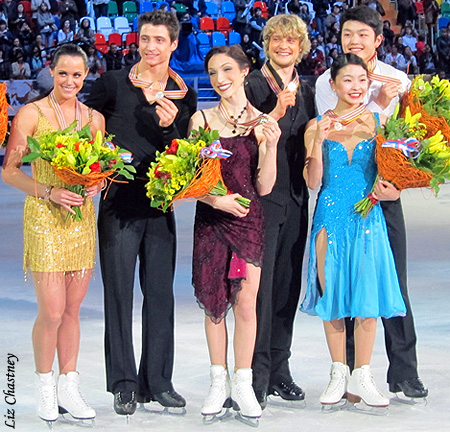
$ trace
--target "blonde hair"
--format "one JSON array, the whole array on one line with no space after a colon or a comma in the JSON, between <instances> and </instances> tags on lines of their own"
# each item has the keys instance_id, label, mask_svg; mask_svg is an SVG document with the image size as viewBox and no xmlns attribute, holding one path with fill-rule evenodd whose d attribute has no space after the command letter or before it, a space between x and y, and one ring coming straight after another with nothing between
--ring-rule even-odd
<instances>
[{"instance_id":1,"label":"blonde hair","mask_svg":"<svg viewBox=\"0 0 450 432\"><path fill-rule=\"evenodd\" d=\"M276 33L280 33L285 37L292 37L300 39L300 51L296 63L299 63L303 57L307 55L310 50L311 45L308 36L307 27L303 20L296 15L292 14L288 15L283 14L277 15L269 19L263 30L262 37L263 38L264 50L266 57L269 58L269 45L271 36Z\"/></svg>"}]
</instances>

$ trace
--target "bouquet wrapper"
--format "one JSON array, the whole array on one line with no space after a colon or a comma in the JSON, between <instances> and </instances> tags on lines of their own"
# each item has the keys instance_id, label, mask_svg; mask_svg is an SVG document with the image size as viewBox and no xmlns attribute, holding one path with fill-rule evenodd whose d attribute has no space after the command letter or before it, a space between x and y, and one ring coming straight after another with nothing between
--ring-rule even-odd
<instances>
[{"instance_id":1,"label":"bouquet wrapper","mask_svg":"<svg viewBox=\"0 0 450 432\"><path fill-rule=\"evenodd\" d=\"M376 150L376 159L378 171L379 174L382 178L391 182L400 190L411 188L417 188L430 186L431 175L416 168L411 164L406 156L400 151L396 149L382 146L386 139L383 134L378 134L376 138L377 143Z\"/></svg>"},{"instance_id":2,"label":"bouquet wrapper","mask_svg":"<svg viewBox=\"0 0 450 432\"><path fill-rule=\"evenodd\" d=\"M71 169L67 168L61 169L53 166L53 170L58 177L67 184L73 186L79 185L83 186L88 187L95 185L99 183L104 179L109 177L114 174L115 170L111 170L106 172L92 172L88 174L83 175Z\"/></svg>"},{"instance_id":3,"label":"bouquet wrapper","mask_svg":"<svg viewBox=\"0 0 450 432\"><path fill-rule=\"evenodd\" d=\"M407 91L402 98L400 113L400 117L404 117L405 113L407 107L409 107L412 115L419 113L423 114L422 115L420 121L422 123L426 126L427 132L424 138L429 138L433 136L440 130L449 142L450 140L450 126L447 122L444 117L440 117L432 116L427 113L419 99L411 90Z\"/></svg>"},{"instance_id":4,"label":"bouquet wrapper","mask_svg":"<svg viewBox=\"0 0 450 432\"><path fill-rule=\"evenodd\" d=\"M228 278L231 279L245 279L246 277L246 264L247 264L245 260L241 258L240 259L234 251L231 258L229 270L228 274Z\"/></svg>"}]
</instances>

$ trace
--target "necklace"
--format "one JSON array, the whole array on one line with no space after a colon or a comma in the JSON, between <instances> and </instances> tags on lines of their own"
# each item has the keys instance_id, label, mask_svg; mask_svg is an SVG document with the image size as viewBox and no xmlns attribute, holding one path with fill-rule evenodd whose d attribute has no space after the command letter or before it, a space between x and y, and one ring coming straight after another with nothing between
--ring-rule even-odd
<instances>
[{"instance_id":1,"label":"necklace","mask_svg":"<svg viewBox=\"0 0 450 432\"><path fill-rule=\"evenodd\" d=\"M66 129L68 126L60 105L55 95L54 90L52 90L48 97L49 104L54 111L60 128L62 130ZM81 130L81 109L80 102L76 98L75 105L75 117L76 125L74 130Z\"/></svg>"},{"instance_id":2,"label":"necklace","mask_svg":"<svg viewBox=\"0 0 450 432\"><path fill-rule=\"evenodd\" d=\"M259 124L267 122L267 117L265 114L261 114L257 117L253 119L246 122L239 123L238 121L248 107L249 110L253 107L251 105L247 100L247 104L242 111L239 116L235 118L230 115L227 110L225 106L221 101L218 107L220 113L222 117L225 121L233 126L232 134L236 133L237 127L245 128L244 134L250 129L253 128Z\"/></svg>"},{"instance_id":3,"label":"necklace","mask_svg":"<svg viewBox=\"0 0 450 432\"><path fill-rule=\"evenodd\" d=\"M236 117L235 117L232 115L230 115L230 117L234 123L234 126L232 132L234 134L236 133L236 129L237 129L238 122L241 118L245 111L246 111L247 106L246 104L242 110L241 110L240 114Z\"/></svg>"}]
</instances>

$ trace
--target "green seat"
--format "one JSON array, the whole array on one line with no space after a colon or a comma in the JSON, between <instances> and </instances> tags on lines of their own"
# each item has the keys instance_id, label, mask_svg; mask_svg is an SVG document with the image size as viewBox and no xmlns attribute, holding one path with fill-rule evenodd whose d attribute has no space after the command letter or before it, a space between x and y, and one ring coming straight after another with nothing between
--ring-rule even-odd
<instances>
[{"instance_id":1,"label":"green seat","mask_svg":"<svg viewBox=\"0 0 450 432\"><path fill-rule=\"evenodd\" d=\"M184 4L177 3L173 4L173 5L176 10L176 12L180 14L184 14L188 12L187 8L186 7Z\"/></svg>"},{"instance_id":2,"label":"green seat","mask_svg":"<svg viewBox=\"0 0 450 432\"><path fill-rule=\"evenodd\" d=\"M123 4L123 15L125 15L125 17L128 13L132 13L137 14L137 10L136 3L131 1L125 1Z\"/></svg>"},{"instance_id":3,"label":"green seat","mask_svg":"<svg viewBox=\"0 0 450 432\"><path fill-rule=\"evenodd\" d=\"M118 16L118 7L116 1L112 0L108 3L108 11L107 13L108 17L112 17L113 18L117 16Z\"/></svg>"}]
</instances>

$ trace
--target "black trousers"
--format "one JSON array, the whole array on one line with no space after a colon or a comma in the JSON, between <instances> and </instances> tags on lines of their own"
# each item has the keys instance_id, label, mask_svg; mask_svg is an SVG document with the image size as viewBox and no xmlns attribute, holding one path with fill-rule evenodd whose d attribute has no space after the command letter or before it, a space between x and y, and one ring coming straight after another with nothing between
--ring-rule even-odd
<instances>
[{"instance_id":1,"label":"black trousers","mask_svg":"<svg viewBox=\"0 0 450 432\"><path fill-rule=\"evenodd\" d=\"M255 348L252 366L253 370L253 388L258 391L267 391L270 386L279 382L291 380L289 361L291 350L294 318L297 311L301 285L302 262L304 253L308 226L308 204L307 199L301 206L292 199L286 205L282 206L262 198L265 214L265 246L261 280L257 300L257 332Z\"/></svg>"},{"instance_id":2,"label":"black trousers","mask_svg":"<svg viewBox=\"0 0 450 432\"><path fill-rule=\"evenodd\" d=\"M405 225L401 203L400 199L392 202L381 202L382 209L386 220L389 239L394 258L396 269L403 298L406 305L407 312L405 317L396 317L388 319L382 319L385 333L385 342L389 363L387 382L395 384L407 379L418 377L416 350L416 336L413 316L407 289L407 253ZM353 333L354 321L346 319L347 337L347 362L352 370L354 365L354 346Z\"/></svg>"},{"instance_id":3,"label":"black trousers","mask_svg":"<svg viewBox=\"0 0 450 432\"><path fill-rule=\"evenodd\" d=\"M154 216L146 218L128 218L118 217L113 206L106 201L101 201L98 221L100 258L104 292L105 326L105 347L107 386L107 391L114 393L121 391L134 391L145 397L173 389L171 381L173 369L174 349L174 312L173 279L175 264L175 223L173 213L165 214L156 209ZM144 299L142 309L142 349L139 370L137 374L132 334L133 296L135 273L137 258L139 258L139 280Z\"/></svg>"}]
</instances>

